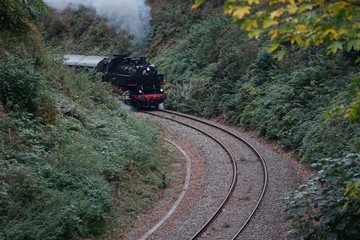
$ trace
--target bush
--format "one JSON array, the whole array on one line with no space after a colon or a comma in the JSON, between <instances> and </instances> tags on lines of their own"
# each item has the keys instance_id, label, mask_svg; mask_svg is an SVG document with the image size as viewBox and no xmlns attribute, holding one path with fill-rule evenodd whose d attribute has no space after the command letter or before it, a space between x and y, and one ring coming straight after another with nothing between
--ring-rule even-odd
<instances>
[{"instance_id":1,"label":"bush","mask_svg":"<svg viewBox=\"0 0 360 240\"><path fill-rule=\"evenodd\" d=\"M81 8L78 10L73 12L69 12L65 15L50 11L48 15L43 17L45 38L48 45L58 49L61 54L67 53L78 54L86 54L110 56L114 54L122 54L131 52L132 44L130 37L127 33L123 32L117 33L115 29L108 24L107 20L96 16L94 11L85 8Z\"/></svg>"},{"instance_id":2,"label":"bush","mask_svg":"<svg viewBox=\"0 0 360 240\"><path fill-rule=\"evenodd\" d=\"M259 134L269 139L277 140L283 149L291 151L303 161L312 162L319 158L332 156L338 157L348 152L357 151L354 147L359 141L358 131L359 127L347 120L337 119L330 123L324 120L323 115L337 104L343 105L345 94L352 80L351 76L359 70L358 66L354 65L353 59L341 54L329 57L322 48L310 48L305 50L290 46L286 46L288 54L282 62L275 62L267 51L267 43L263 41L248 41L245 35L238 30L233 28L232 24L226 17L210 15L196 21L191 26L187 25L177 26L179 33L189 32L187 34L179 34L173 44L162 50L156 59L160 71L164 72L169 84L167 86L168 98L166 102L168 108L199 115L209 118L221 116L226 120L244 127L257 130ZM356 118L352 117L357 114L358 96L355 96L346 114L356 122ZM168 31L171 23L165 18L162 29L155 28L155 39L158 34ZM166 15L167 11L180 11L181 7L172 9L164 8L162 13Z\"/></svg>"},{"instance_id":3,"label":"bush","mask_svg":"<svg viewBox=\"0 0 360 240\"><path fill-rule=\"evenodd\" d=\"M115 211L120 213L116 220L126 222L128 217L145 209L154 198L156 189L164 187L167 183L163 177L165 170L164 165L167 161L164 157L156 129L129 115L120 108L119 97L112 94L112 88L95 75L84 73L75 74L73 71L47 63L51 66L46 71L46 95L57 108L56 119L52 114L51 106L41 105L39 117L30 113L19 111L5 113L1 110L0 127L0 226L0 239L76 239L80 237L91 237L104 235L109 226L114 226L111 211L115 196L123 207ZM46 119L51 119L51 125L43 125Z\"/></svg>"},{"instance_id":4,"label":"bush","mask_svg":"<svg viewBox=\"0 0 360 240\"><path fill-rule=\"evenodd\" d=\"M222 109L228 104L223 100L224 95L228 96L234 94L235 90L234 85L237 81L241 82L245 71L252 59L256 57L255 52L257 47L249 41L245 40L239 40L243 35L236 29L231 27L231 23L228 18L221 16L213 16L198 22L190 27L189 32L184 38L178 41L177 45L167 49L156 58L156 62L161 70L165 75L169 82L169 97L166 103L168 107L187 112L199 114L208 117L216 116L227 109Z\"/></svg>"},{"instance_id":5,"label":"bush","mask_svg":"<svg viewBox=\"0 0 360 240\"><path fill-rule=\"evenodd\" d=\"M360 154L350 154L345 157L337 159L323 159L312 165L318 172L312 175L306 184L302 186L299 190L289 195L288 199L290 202L287 210L293 222L293 228L290 232L297 239L360 239L360 192L359 176L360 168L359 162L360 160Z\"/></svg>"},{"instance_id":6,"label":"bush","mask_svg":"<svg viewBox=\"0 0 360 240\"><path fill-rule=\"evenodd\" d=\"M9 53L0 54L0 99L8 109L17 111L22 110L34 113L38 110L39 105L39 101L41 90L41 79L40 75L34 66L34 60L30 59L21 59L20 57L13 55Z\"/></svg>"}]
</instances>

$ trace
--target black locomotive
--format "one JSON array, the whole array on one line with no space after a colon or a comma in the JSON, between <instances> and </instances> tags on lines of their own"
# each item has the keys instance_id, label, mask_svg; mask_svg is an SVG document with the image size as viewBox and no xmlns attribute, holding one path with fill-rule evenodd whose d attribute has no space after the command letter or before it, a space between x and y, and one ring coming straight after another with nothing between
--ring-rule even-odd
<instances>
[{"instance_id":1,"label":"black locomotive","mask_svg":"<svg viewBox=\"0 0 360 240\"><path fill-rule=\"evenodd\" d=\"M153 106L158 107L166 98L163 87L165 83L164 79L164 75L157 72L156 66L147 62L146 57L131 57L127 55L115 55L111 57L88 56L74 55L65 55L64 57L66 65L70 66L90 68L96 68L96 70L103 73L103 81L109 82L121 89L129 92L130 102L138 107L148 107Z\"/></svg>"}]
</instances>

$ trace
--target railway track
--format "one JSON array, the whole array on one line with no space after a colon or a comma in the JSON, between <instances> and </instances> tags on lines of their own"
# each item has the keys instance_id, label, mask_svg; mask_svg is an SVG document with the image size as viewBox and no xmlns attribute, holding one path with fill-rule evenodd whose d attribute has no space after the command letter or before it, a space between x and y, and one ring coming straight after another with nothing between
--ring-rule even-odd
<instances>
[{"instance_id":1,"label":"railway track","mask_svg":"<svg viewBox=\"0 0 360 240\"><path fill-rule=\"evenodd\" d=\"M252 145L229 129L211 122L187 115L165 110L164 111L146 112L145 113L154 117L163 119L177 123L192 129L204 135L209 138L222 148L222 155L227 155L228 162L231 166L230 177L231 181L227 181L223 195L219 201L215 201L218 206L212 209L212 213L206 215L206 219L196 224L198 226L196 230L187 230L186 226L182 226L179 231L190 231L187 235L187 239L232 239L241 238L241 233L249 223L256 212L265 194L268 182L268 174L265 161ZM178 239L176 234L169 237ZM203 196L210 198L213 196ZM249 175L250 172L255 174ZM224 163L224 169L226 164Z\"/></svg>"}]
</instances>

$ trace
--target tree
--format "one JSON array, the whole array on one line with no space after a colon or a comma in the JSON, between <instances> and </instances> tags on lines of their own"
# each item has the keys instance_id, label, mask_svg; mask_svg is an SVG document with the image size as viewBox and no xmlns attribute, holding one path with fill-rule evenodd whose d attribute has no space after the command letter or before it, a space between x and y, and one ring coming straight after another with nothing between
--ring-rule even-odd
<instances>
[{"instance_id":1,"label":"tree","mask_svg":"<svg viewBox=\"0 0 360 240\"><path fill-rule=\"evenodd\" d=\"M339 1L311 0L227 0L224 5L224 12L232 17L243 29L247 31L249 37L258 39L263 34L267 34L271 42L271 46L267 50L274 53L274 58L281 59L284 57L285 51L280 45L284 43L289 43L307 48L311 45L316 45L327 44L327 49L329 53L335 53L339 50L351 51L353 50L360 51L360 3L356 0ZM200 7L207 0L195 0L193 9ZM359 57L357 61L360 61Z\"/></svg>"},{"instance_id":2,"label":"tree","mask_svg":"<svg viewBox=\"0 0 360 240\"><path fill-rule=\"evenodd\" d=\"M288 44L297 45L301 47L307 48L312 45L326 45L328 53L335 53L341 50L349 52L360 50L360 2L357 0L349 0L339 1L331 0L327 1L323 0L227 0L224 4L224 12L229 15L247 32L249 37L258 39L262 34L267 34L271 44L268 50L276 59L281 60L286 53L286 49L283 45ZM360 123L360 86L356 80L355 93L352 97L352 102L347 107L344 116L356 123ZM192 9L198 8L204 3L210 0L195 0ZM355 62L360 63L360 56Z\"/></svg>"},{"instance_id":3,"label":"tree","mask_svg":"<svg viewBox=\"0 0 360 240\"><path fill-rule=\"evenodd\" d=\"M13 32L24 33L31 29L32 29L33 24L38 22L38 18L42 13L46 11L47 7L42 0L0 0L0 29Z\"/></svg>"}]
</instances>

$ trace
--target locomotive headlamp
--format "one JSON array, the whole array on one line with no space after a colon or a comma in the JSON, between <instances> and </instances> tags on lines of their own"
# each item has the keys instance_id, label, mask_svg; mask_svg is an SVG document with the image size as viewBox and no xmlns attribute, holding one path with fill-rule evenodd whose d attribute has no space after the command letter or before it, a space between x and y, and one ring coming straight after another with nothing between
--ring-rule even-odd
<instances>
[{"instance_id":1,"label":"locomotive headlamp","mask_svg":"<svg viewBox=\"0 0 360 240\"><path fill-rule=\"evenodd\" d=\"M141 90L138 91L140 95L141 94L144 92Z\"/></svg>"},{"instance_id":2,"label":"locomotive headlamp","mask_svg":"<svg viewBox=\"0 0 360 240\"><path fill-rule=\"evenodd\" d=\"M160 92L164 92L164 90L162 89L160 89Z\"/></svg>"},{"instance_id":3,"label":"locomotive headlamp","mask_svg":"<svg viewBox=\"0 0 360 240\"><path fill-rule=\"evenodd\" d=\"M150 72L151 68L150 70L150 67L147 67L146 70L148 72Z\"/></svg>"}]
</instances>

